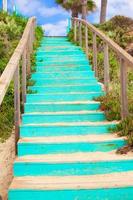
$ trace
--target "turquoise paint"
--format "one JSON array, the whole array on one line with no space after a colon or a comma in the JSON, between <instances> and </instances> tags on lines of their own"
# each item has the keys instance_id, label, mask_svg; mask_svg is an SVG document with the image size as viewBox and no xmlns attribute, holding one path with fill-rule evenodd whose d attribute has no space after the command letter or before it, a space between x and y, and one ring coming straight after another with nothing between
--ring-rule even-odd
<instances>
[{"instance_id":1,"label":"turquoise paint","mask_svg":"<svg viewBox=\"0 0 133 200\"><path fill-rule=\"evenodd\" d=\"M81 86L83 85L67 86L60 86L56 87L58 86L53 87L49 86L33 86L27 87L30 89L28 90L37 91L38 94L49 93L59 93L64 92L62 93L77 92L89 92L93 91L94 92L98 92L102 91L101 85L95 84L91 85L85 85Z\"/></svg>"},{"instance_id":2,"label":"turquoise paint","mask_svg":"<svg viewBox=\"0 0 133 200\"><path fill-rule=\"evenodd\" d=\"M87 121L93 122L104 121L105 119L105 114L101 112L91 112L93 113L83 114L57 114L53 115L40 113L41 114L35 113L37 114L24 114L22 117L22 123L25 124L36 124L34 123L40 124L47 123L66 122L89 122Z\"/></svg>"},{"instance_id":3,"label":"turquoise paint","mask_svg":"<svg viewBox=\"0 0 133 200\"><path fill-rule=\"evenodd\" d=\"M36 71L39 72L44 72L42 73L47 72L53 72L54 69L54 72L60 72L60 69L61 67L57 65L58 66L49 66L43 65L45 66L36 66ZM64 66L62 68L62 72L65 71L69 71L70 73L71 69L73 71L85 71L89 69L90 69L90 67L85 65L86 66L74 66L76 65L72 66L70 65L69 67L67 66L68 67Z\"/></svg>"},{"instance_id":4,"label":"turquoise paint","mask_svg":"<svg viewBox=\"0 0 133 200\"><path fill-rule=\"evenodd\" d=\"M70 189L62 190L54 190L50 191L40 190L28 190L24 189L20 190L13 191L15 190L10 190L8 195L8 199L11 200L18 200L18 196L19 198L19 200L44 200L44 196L46 200L65 200L63 199L72 200L132 200L133 196L133 187L126 187L124 188L105 188L97 189L85 190L81 189L69 190Z\"/></svg>"},{"instance_id":5,"label":"turquoise paint","mask_svg":"<svg viewBox=\"0 0 133 200\"><path fill-rule=\"evenodd\" d=\"M22 125L20 128L20 136L23 137L41 137L46 136L44 137L51 136L61 136L66 135L64 136L77 135L100 134L108 134L109 132L109 128L111 128L115 127L115 124L109 125L106 124L102 125L103 124L99 125L78 126L74 125L65 126L58 126L60 125L55 126L51 124L51 127L49 124L49 126L44 124L44 126L42 125L39 126L35 125Z\"/></svg>"},{"instance_id":6,"label":"turquoise paint","mask_svg":"<svg viewBox=\"0 0 133 200\"><path fill-rule=\"evenodd\" d=\"M107 174L115 172L133 171L133 160L128 160L130 161L121 160L123 161L114 161L94 162L83 163L81 162L69 163L46 163L40 162L42 163L27 162L21 163L23 162L15 162L14 167L14 175L17 176L75 176L80 175L78 176L85 175L90 175L103 174Z\"/></svg>"},{"instance_id":7,"label":"turquoise paint","mask_svg":"<svg viewBox=\"0 0 133 200\"><path fill-rule=\"evenodd\" d=\"M98 110L100 107L100 103L91 104L87 103L89 104L80 104L82 103L76 104L62 104L64 105L60 104L50 104L52 105L46 104L27 104L29 103L25 104L25 113L38 112L50 112L65 111L75 111L90 110Z\"/></svg>"},{"instance_id":8,"label":"turquoise paint","mask_svg":"<svg viewBox=\"0 0 133 200\"><path fill-rule=\"evenodd\" d=\"M101 85L99 85L91 66L85 54L80 47L76 46L68 41L66 37L60 38L47 38L43 38L41 44L36 53L36 73L31 74L31 80L35 81L35 85L28 88L38 93L34 94L28 94L26 98L25 113L22 118L22 124L20 128L20 137L45 137L52 136L91 135L100 134L105 135L110 133L109 128L115 127L115 123L104 124L105 116L103 112L93 112L100 108L99 102L90 104L78 103L80 104L67 104L67 102L82 101L88 101L105 94L102 90ZM119 172L129 171L133 170L133 160L128 161L91 162L87 163L76 162L68 163L44 163L40 162L34 163L22 162L14 164L14 176L39 176L60 176L105 174ZM133 192L133 187L124 188L118 188L106 189L104 188L92 190L67 190L67 188L63 190L50 191L36 190L38 191L27 190L24 188L21 190L9 190L9 200L27 199L28 200L43 199L54 200L58 199L63 200L108 200L132 200ZM99 151L104 152L108 152L121 147L127 143L121 139L116 141L96 142L92 143L88 142L56 143L48 143L48 144L33 142L35 143L18 143L18 150L19 156L28 155L40 155L65 153L88 152L95 152ZM88 114L63 114L55 115L45 114L42 112L75 111L92 110L92 112ZM93 123L89 125L80 125L80 122L92 122L100 121L102 123ZM61 125L54 123L67 122L67 125ZM57 104L47 104L47 102L57 102ZM66 102L66 104L60 104L61 101Z\"/></svg>"},{"instance_id":9,"label":"turquoise paint","mask_svg":"<svg viewBox=\"0 0 133 200\"><path fill-rule=\"evenodd\" d=\"M56 56L60 54L60 56L66 55L64 56L68 55L66 56L79 56L81 55L79 54L84 55L83 52L82 54L80 50L70 50L72 51L65 49L67 50L61 50L59 51L55 50L51 52L50 50L46 52L46 50L45 52L43 48L39 48L38 51L38 53L36 53L36 56Z\"/></svg>"},{"instance_id":10,"label":"turquoise paint","mask_svg":"<svg viewBox=\"0 0 133 200\"><path fill-rule=\"evenodd\" d=\"M36 54L36 59L40 59L38 60L43 59L56 59L63 58L61 59L66 58L68 58L68 56L69 55L65 55L65 51L63 55L62 53L59 58L59 55L55 53L54 55L49 54L45 52L45 54L41 56L37 55ZM82 53L72 53L69 57L70 58L72 59L73 57L73 59L76 58L77 59L78 58L82 58L87 59L86 54Z\"/></svg>"},{"instance_id":11,"label":"turquoise paint","mask_svg":"<svg viewBox=\"0 0 133 200\"><path fill-rule=\"evenodd\" d=\"M103 95L105 93L101 92L86 93L82 93L81 92L77 93L61 93L55 94L57 93L49 94L28 94L26 98L27 103L42 102L48 102L65 101L78 101L82 100L83 101L87 100L91 100L95 98Z\"/></svg>"},{"instance_id":12,"label":"turquoise paint","mask_svg":"<svg viewBox=\"0 0 133 200\"><path fill-rule=\"evenodd\" d=\"M89 79L49 79L39 78L40 77L32 79L31 80L35 81L34 86L54 86L61 85L59 86L72 85L83 85L81 86L91 84L96 84L98 81L97 80L93 78Z\"/></svg>"},{"instance_id":13,"label":"turquoise paint","mask_svg":"<svg viewBox=\"0 0 133 200\"><path fill-rule=\"evenodd\" d=\"M68 78L73 79L77 79L81 78L80 79L84 78L88 79L90 78L94 78L94 72L92 71L87 70L89 71L71 71L71 73L66 71L60 72L54 72L46 73L48 72L43 73L37 72L38 73L33 73L31 77L33 78L31 79L38 78L38 80L40 76L40 80L42 78L49 79L70 79Z\"/></svg>"},{"instance_id":14,"label":"turquoise paint","mask_svg":"<svg viewBox=\"0 0 133 200\"><path fill-rule=\"evenodd\" d=\"M60 143L52 144L54 143L49 144L37 143L18 143L18 156L30 155L34 155L55 154L62 153L66 154L67 153L84 152L104 152L108 152L122 147L122 146L126 145L126 142L123 140L119 140L121 141L112 141L96 143L83 142L81 143Z\"/></svg>"}]
</instances>

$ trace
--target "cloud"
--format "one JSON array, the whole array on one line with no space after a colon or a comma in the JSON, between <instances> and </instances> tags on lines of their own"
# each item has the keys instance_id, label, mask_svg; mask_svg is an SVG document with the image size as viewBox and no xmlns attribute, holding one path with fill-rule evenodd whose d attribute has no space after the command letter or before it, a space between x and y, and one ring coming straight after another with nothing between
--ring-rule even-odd
<instances>
[{"instance_id":1,"label":"cloud","mask_svg":"<svg viewBox=\"0 0 133 200\"><path fill-rule=\"evenodd\" d=\"M65 36L67 32L68 20L62 20L58 22L53 24L49 23L43 25L42 28L44 29L47 36Z\"/></svg>"},{"instance_id":2,"label":"cloud","mask_svg":"<svg viewBox=\"0 0 133 200\"><path fill-rule=\"evenodd\" d=\"M29 15L27 16L32 15L36 16L34 15L40 16L45 18L47 17L51 17L57 15L64 15L68 14L64 9L59 6L49 7L47 7L43 1L37 0L17 0L15 1L19 11L24 15Z\"/></svg>"},{"instance_id":3,"label":"cloud","mask_svg":"<svg viewBox=\"0 0 133 200\"><path fill-rule=\"evenodd\" d=\"M109 19L114 16L117 15L122 15L127 16L132 18L133 16L133 1L131 0L108 0L107 16L107 19ZM94 17L94 21L92 22L97 22L95 23L99 22L100 10L101 4L101 0L95 0L97 6L97 10L96 11L93 15Z\"/></svg>"}]
</instances>

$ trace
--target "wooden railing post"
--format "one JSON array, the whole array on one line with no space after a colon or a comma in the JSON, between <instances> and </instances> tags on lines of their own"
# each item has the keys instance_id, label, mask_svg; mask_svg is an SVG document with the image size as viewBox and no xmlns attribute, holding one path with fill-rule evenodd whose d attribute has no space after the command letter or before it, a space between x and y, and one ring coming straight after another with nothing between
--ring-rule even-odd
<instances>
[{"instance_id":1,"label":"wooden railing post","mask_svg":"<svg viewBox=\"0 0 133 200\"><path fill-rule=\"evenodd\" d=\"M22 100L23 106L26 100L26 84L27 80L26 71L26 64L27 66L26 57L26 47L25 49L22 56Z\"/></svg>"},{"instance_id":2,"label":"wooden railing post","mask_svg":"<svg viewBox=\"0 0 133 200\"><path fill-rule=\"evenodd\" d=\"M121 115L122 119L123 119L128 116L128 104L127 89L127 68L125 60L121 58L120 61L120 73L121 89Z\"/></svg>"},{"instance_id":3,"label":"wooden railing post","mask_svg":"<svg viewBox=\"0 0 133 200\"><path fill-rule=\"evenodd\" d=\"M85 42L86 54L88 58L88 28L86 24L85 29Z\"/></svg>"},{"instance_id":4,"label":"wooden railing post","mask_svg":"<svg viewBox=\"0 0 133 200\"><path fill-rule=\"evenodd\" d=\"M74 21L74 40L76 43L77 39L77 23L75 19Z\"/></svg>"},{"instance_id":5,"label":"wooden railing post","mask_svg":"<svg viewBox=\"0 0 133 200\"><path fill-rule=\"evenodd\" d=\"M109 51L108 44L106 43L104 43L104 81L105 91L108 92L109 92L109 84L110 80L109 71Z\"/></svg>"},{"instance_id":6,"label":"wooden railing post","mask_svg":"<svg viewBox=\"0 0 133 200\"><path fill-rule=\"evenodd\" d=\"M31 60L30 53L31 55L30 50L30 37L29 40L27 44L27 71L28 77L31 73L31 61L30 58Z\"/></svg>"},{"instance_id":7,"label":"wooden railing post","mask_svg":"<svg viewBox=\"0 0 133 200\"><path fill-rule=\"evenodd\" d=\"M79 43L81 47L82 45L82 22L79 22Z\"/></svg>"},{"instance_id":8,"label":"wooden railing post","mask_svg":"<svg viewBox=\"0 0 133 200\"><path fill-rule=\"evenodd\" d=\"M16 153L17 155L17 144L19 137L19 133L20 119L21 121L20 116L20 82L19 69L19 65L16 69L14 76L14 112L15 112L14 116L15 132L15 139Z\"/></svg>"},{"instance_id":9,"label":"wooden railing post","mask_svg":"<svg viewBox=\"0 0 133 200\"><path fill-rule=\"evenodd\" d=\"M96 34L97 33L93 32L93 66L95 73L96 76L98 76L97 63L97 47Z\"/></svg>"}]
</instances>

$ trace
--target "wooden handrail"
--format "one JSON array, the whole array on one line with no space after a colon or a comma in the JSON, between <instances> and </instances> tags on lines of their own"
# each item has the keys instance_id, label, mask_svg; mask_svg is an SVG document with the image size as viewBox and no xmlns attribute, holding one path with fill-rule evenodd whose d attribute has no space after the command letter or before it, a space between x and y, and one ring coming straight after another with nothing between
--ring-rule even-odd
<instances>
[{"instance_id":1,"label":"wooden handrail","mask_svg":"<svg viewBox=\"0 0 133 200\"><path fill-rule=\"evenodd\" d=\"M76 18L72 19L75 21L81 22L83 26L84 25L87 25L89 29L97 35L101 39L106 43L122 58L129 64L129 66L133 68L133 57L131 56L123 49L111 39L102 32L97 28L88 22L82 19Z\"/></svg>"},{"instance_id":2,"label":"wooden handrail","mask_svg":"<svg viewBox=\"0 0 133 200\"><path fill-rule=\"evenodd\" d=\"M30 67L31 69L30 62L30 57L32 50L33 46L35 29L36 23L36 19L37 18L33 17L28 20L28 21L21 39L15 50L8 63L5 69L0 78L0 105L1 105L8 89L10 84L13 79L14 81L14 97L15 117L15 125L16 143L19 137L19 127L21 119L20 118L20 80L19 67L21 59L22 61L22 97L23 103L24 103L26 95L26 81L27 73L30 73Z\"/></svg>"},{"instance_id":3,"label":"wooden handrail","mask_svg":"<svg viewBox=\"0 0 133 200\"><path fill-rule=\"evenodd\" d=\"M128 111L128 107L127 88L127 71L129 66L132 70L133 68L133 57L131 56L123 49L111 39L102 32L97 28L88 22L82 19L76 18L72 18L72 25L74 25L74 41L76 42L78 38L80 45L81 47L82 45L82 43L81 39L83 38L82 34L82 30L81 26L84 26L85 28L85 43L86 53L88 57L88 34L87 36L88 31L86 30L87 28L92 32L93 36L93 67L96 75L97 77L97 39L96 41L97 36L103 41L104 51L104 79L105 91L108 92L109 90L109 79L110 81L109 72L109 48L110 48L117 54L120 59L120 75L121 95L121 117L123 118L127 117L129 113ZM80 25L79 28L79 30L77 29L78 25ZM79 38L76 37L79 35ZM77 32L78 30L78 34Z\"/></svg>"}]
</instances>

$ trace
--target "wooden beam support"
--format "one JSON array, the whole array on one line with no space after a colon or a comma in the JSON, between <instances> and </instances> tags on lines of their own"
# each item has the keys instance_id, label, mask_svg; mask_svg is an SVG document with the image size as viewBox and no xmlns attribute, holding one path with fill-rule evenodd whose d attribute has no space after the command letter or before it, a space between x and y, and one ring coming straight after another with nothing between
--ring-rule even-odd
<instances>
[{"instance_id":1,"label":"wooden beam support","mask_svg":"<svg viewBox=\"0 0 133 200\"><path fill-rule=\"evenodd\" d=\"M93 66L95 73L96 76L98 76L97 63L97 47L96 34L97 33L93 32Z\"/></svg>"},{"instance_id":2,"label":"wooden beam support","mask_svg":"<svg viewBox=\"0 0 133 200\"><path fill-rule=\"evenodd\" d=\"M108 44L106 43L104 43L104 82L105 90L108 94L109 90L109 84L110 80L109 69L109 51Z\"/></svg>"},{"instance_id":3,"label":"wooden beam support","mask_svg":"<svg viewBox=\"0 0 133 200\"><path fill-rule=\"evenodd\" d=\"M77 23L75 19L74 21L74 42L78 41L77 40Z\"/></svg>"},{"instance_id":4,"label":"wooden beam support","mask_svg":"<svg viewBox=\"0 0 133 200\"><path fill-rule=\"evenodd\" d=\"M82 22L79 22L79 43L82 48Z\"/></svg>"},{"instance_id":5,"label":"wooden beam support","mask_svg":"<svg viewBox=\"0 0 133 200\"><path fill-rule=\"evenodd\" d=\"M19 69L19 65L16 69L14 76L14 109L15 111L14 116L15 132L15 141L16 153L17 155L17 144L19 137L19 132L20 120L21 122L20 117L20 82Z\"/></svg>"},{"instance_id":6,"label":"wooden beam support","mask_svg":"<svg viewBox=\"0 0 133 200\"><path fill-rule=\"evenodd\" d=\"M26 101L26 84L27 80L26 71L27 60L26 59L26 49L25 49L22 56L22 105L23 103L23 106Z\"/></svg>"},{"instance_id":7,"label":"wooden beam support","mask_svg":"<svg viewBox=\"0 0 133 200\"><path fill-rule=\"evenodd\" d=\"M121 90L121 115L122 119L123 119L128 116L129 112L128 114L128 102L127 87L127 70L126 61L125 63L124 59L121 58L120 61L120 74Z\"/></svg>"},{"instance_id":8,"label":"wooden beam support","mask_svg":"<svg viewBox=\"0 0 133 200\"><path fill-rule=\"evenodd\" d=\"M86 54L88 58L88 28L89 27L85 26L85 42Z\"/></svg>"}]
</instances>

